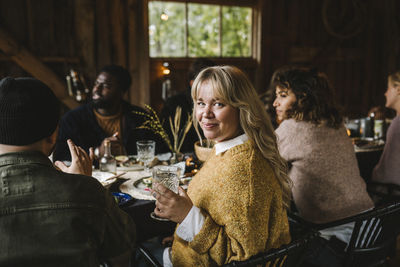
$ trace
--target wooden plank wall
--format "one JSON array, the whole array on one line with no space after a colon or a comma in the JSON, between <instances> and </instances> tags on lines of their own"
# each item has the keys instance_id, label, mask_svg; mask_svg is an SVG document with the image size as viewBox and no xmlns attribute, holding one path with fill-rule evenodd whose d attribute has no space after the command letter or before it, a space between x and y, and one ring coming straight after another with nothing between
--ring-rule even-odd
<instances>
[{"instance_id":1,"label":"wooden plank wall","mask_svg":"<svg viewBox=\"0 0 400 267\"><path fill-rule=\"evenodd\" d=\"M263 12L263 48L262 63L265 67L264 81L260 83L265 85L275 69L283 65L292 63L311 64L316 66L322 71L327 73L336 89L336 100L344 108L345 114L350 117L365 116L371 106L384 105L385 100L383 94L386 89L386 81L388 73L400 68L400 37L399 33L400 21L397 15L400 10L400 2L395 0L376 1L370 0L361 1L333 0L319 0L297 1L286 0L282 1L264 1L261 8ZM324 24L324 17L330 20L330 26L335 30L330 32ZM334 35L336 33L349 36L344 38ZM360 16L358 20L353 18Z\"/></svg>"},{"instance_id":2,"label":"wooden plank wall","mask_svg":"<svg viewBox=\"0 0 400 267\"><path fill-rule=\"evenodd\" d=\"M311 0L305 1L283 0L257 0L257 12L261 14L259 37L260 48L253 61L240 62L217 59L217 63L224 64L230 63L241 67L248 73L260 94L266 89L271 75L276 68L290 63L312 64L328 74L336 89L336 99L344 108L346 115L352 117L365 115L370 107L384 104L384 94L387 74L400 67L400 20L397 15L400 10L400 2L396 0ZM127 98L131 103L142 105L148 102L158 110L162 107L160 65L163 60L149 60L148 55L146 0L0 0L0 25L17 41L56 73L62 81L70 68L76 68L84 74L91 85L98 70L103 66L110 63L121 64L129 69L133 78L133 84ZM173 86L177 91L185 90L187 85L187 70L192 60L181 59L171 63L174 70L172 74ZM0 50L0 77L31 75ZM330 28L324 25L324 18L330 21ZM349 35L346 39L337 35Z\"/></svg>"},{"instance_id":3,"label":"wooden plank wall","mask_svg":"<svg viewBox=\"0 0 400 267\"><path fill-rule=\"evenodd\" d=\"M147 90L148 86L142 85L142 91L138 89L141 79L137 74L140 61L134 59L136 55L141 54L135 50L143 49L143 46L136 46L137 41L144 39L137 36L144 33L136 29L141 27L142 23L138 23L138 19L142 20L140 1L132 0L20 0L11 1L0 0L0 24L5 31L16 40L20 46L24 47L50 68L64 82L69 70L73 68L84 74L87 82L90 87L96 77L98 71L107 64L118 64L130 69L133 79L133 84L126 99L135 104L149 103L148 93L144 92L144 96L136 97L143 94L143 90ZM0 77L11 76L33 76L27 69L17 65L5 51L0 50Z\"/></svg>"},{"instance_id":4,"label":"wooden plank wall","mask_svg":"<svg viewBox=\"0 0 400 267\"><path fill-rule=\"evenodd\" d=\"M73 2L66 0L57 1L57 9L54 5L55 1L47 0L18 0L12 1L0 0L0 22L3 28L21 45L25 47L44 62L57 73L62 73L65 68L70 64L76 64L80 61L75 52L73 34ZM19 67L12 61L0 49L0 76L10 75L15 76L28 75L28 73Z\"/></svg>"}]
</instances>

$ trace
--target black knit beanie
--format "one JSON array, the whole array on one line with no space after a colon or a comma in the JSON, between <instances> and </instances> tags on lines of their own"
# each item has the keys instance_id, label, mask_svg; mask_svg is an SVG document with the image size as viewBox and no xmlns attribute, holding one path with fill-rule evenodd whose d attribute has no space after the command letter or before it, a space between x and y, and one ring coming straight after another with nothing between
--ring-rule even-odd
<instances>
[{"instance_id":1,"label":"black knit beanie","mask_svg":"<svg viewBox=\"0 0 400 267\"><path fill-rule=\"evenodd\" d=\"M14 145L19 146L32 144L42 139L51 135L55 130L58 124L60 116L60 103L50 88L40 81L33 78L16 78L6 77L0 81L0 144Z\"/></svg>"}]
</instances>

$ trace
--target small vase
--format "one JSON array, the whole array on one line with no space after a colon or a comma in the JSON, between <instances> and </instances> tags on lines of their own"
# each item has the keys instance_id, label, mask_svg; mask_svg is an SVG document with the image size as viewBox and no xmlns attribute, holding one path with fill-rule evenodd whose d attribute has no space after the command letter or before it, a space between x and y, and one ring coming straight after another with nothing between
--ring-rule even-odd
<instances>
[{"instance_id":1,"label":"small vase","mask_svg":"<svg viewBox=\"0 0 400 267\"><path fill-rule=\"evenodd\" d=\"M210 156L213 149L212 147L205 147L201 146L199 141L196 141L194 145L194 150L196 155L200 162L205 162L209 156Z\"/></svg>"}]
</instances>

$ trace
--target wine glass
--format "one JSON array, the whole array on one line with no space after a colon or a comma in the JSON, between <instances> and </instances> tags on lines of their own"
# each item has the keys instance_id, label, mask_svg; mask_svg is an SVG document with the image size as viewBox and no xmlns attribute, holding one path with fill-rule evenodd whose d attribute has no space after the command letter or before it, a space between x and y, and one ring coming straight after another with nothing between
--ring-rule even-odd
<instances>
[{"instance_id":1,"label":"wine glass","mask_svg":"<svg viewBox=\"0 0 400 267\"><path fill-rule=\"evenodd\" d=\"M179 181L179 178L181 174L181 168L177 166L155 166L152 171L152 178L153 184L157 183L161 184L176 194L178 194ZM162 221L168 221L168 219L163 218L159 217L153 212L149 215L154 219Z\"/></svg>"},{"instance_id":2,"label":"wine glass","mask_svg":"<svg viewBox=\"0 0 400 267\"><path fill-rule=\"evenodd\" d=\"M144 164L146 173L147 172L149 172L149 168L148 166L150 162L154 159L155 153L155 141L149 140L136 141L137 149L138 160Z\"/></svg>"}]
</instances>

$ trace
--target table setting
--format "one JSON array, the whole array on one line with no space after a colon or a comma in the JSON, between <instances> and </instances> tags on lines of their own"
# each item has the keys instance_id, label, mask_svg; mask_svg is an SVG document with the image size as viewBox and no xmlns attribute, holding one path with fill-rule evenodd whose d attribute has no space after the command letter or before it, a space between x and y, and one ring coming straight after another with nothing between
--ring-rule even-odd
<instances>
[{"instance_id":1,"label":"table setting","mask_svg":"<svg viewBox=\"0 0 400 267\"><path fill-rule=\"evenodd\" d=\"M190 161L194 158L189 156L187 160L171 164L171 161L173 154L169 152L155 155L155 142L150 140L141 140L137 142L138 155L124 155L115 157L115 172L103 171L97 169L93 170L92 176L98 180L104 187L109 188L118 180L119 180L118 186L113 186L111 192L115 191L127 194L133 198L139 200L146 200L155 201L155 198L151 194L151 189L154 177L154 169L167 168L175 168L176 176L175 180L176 186L182 186L185 190L193 174L189 173L187 178L185 175L186 165L193 166ZM161 180L159 182L164 183Z\"/></svg>"},{"instance_id":2,"label":"table setting","mask_svg":"<svg viewBox=\"0 0 400 267\"><path fill-rule=\"evenodd\" d=\"M176 226L175 223L164 219L161 220L151 215L155 207L155 199L151 194L151 188L153 181L153 174L155 169L164 167L169 168L173 167L180 170L176 175L175 186L178 184L185 189L196 171L197 165L193 163L193 156L189 155L185 156L185 160L175 163L171 163L172 153L156 154L148 164L148 169L146 169L144 164L141 160L140 155L129 155L123 158L116 157L117 161L116 174L110 173L98 175L98 170L93 171L94 176L109 190L116 200L121 209L128 213L134 221L137 229L137 237L138 241L147 239L155 236L172 234Z\"/></svg>"},{"instance_id":3,"label":"table setting","mask_svg":"<svg viewBox=\"0 0 400 267\"><path fill-rule=\"evenodd\" d=\"M354 149L356 153L364 152L368 152L375 151L383 150L384 144L385 146L385 142L383 139L365 138L352 138L352 142L354 146Z\"/></svg>"}]
</instances>

